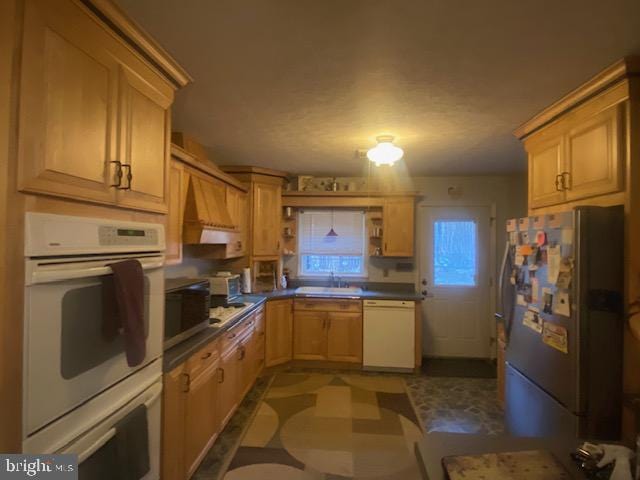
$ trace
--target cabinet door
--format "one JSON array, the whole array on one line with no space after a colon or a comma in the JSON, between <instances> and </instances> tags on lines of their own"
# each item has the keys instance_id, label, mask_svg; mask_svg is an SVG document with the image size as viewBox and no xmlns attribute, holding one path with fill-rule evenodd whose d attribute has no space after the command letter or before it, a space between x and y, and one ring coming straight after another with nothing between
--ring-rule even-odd
<instances>
[{"instance_id":1,"label":"cabinet door","mask_svg":"<svg viewBox=\"0 0 640 480\"><path fill-rule=\"evenodd\" d=\"M275 256L279 255L280 249L280 229L281 215L280 211L281 199L281 186L273 184L253 183L253 227L252 252L254 256Z\"/></svg>"},{"instance_id":2,"label":"cabinet door","mask_svg":"<svg viewBox=\"0 0 640 480\"><path fill-rule=\"evenodd\" d=\"M237 388L239 360L238 362L239 351L237 345L230 348L223 353L221 360L220 369L218 373L218 406L219 424L223 427L228 421L233 413L239 402L239 398L237 394Z\"/></svg>"},{"instance_id":3,"label":"cabinet door","mask_svg":"<svg viewBox=\"0 0 640 480\"><path fill-rule=\"evenodd\" d=\"M563 171L563 144L562 137L558 136L559 137L535 144L527 144L528 156L529 200L529 208L536 208L561 203L565 201L565 194L561 187L561 185L557 183L558 177Z\"/></svg>"},{"instance_id":4,"label":"cabinet door","mask_svg":"<svg viewBox=\"0 0 640 480\"><path fill-rule=\"evenodd\" d=\"M190 382L186 399L185 432L184 446L185 452L185 462L187 469L187 479L194 473L213 438L218 432L218 419L216 415L217 408L217 375L219 364L217 361Z\"/></svg>"},{"instance_id":5,"label":"cabinet door","mask_svg":"<svg viewBox=\"0 0 640 480\"><path fill-rule=\"evenodd\" d=\"M393 197L385 199L383 210L383 256L412 257L414 253L414 197Z\"/></svg>"},{"instance_id":6,"label":"cabinet door","mask_svg":"<svg viewBox=\"0 0 640 480\"><path fill-rule=\"evenodd\" d=\"M334 361L360 363L362 360L362 315L357 313L328 312L327 356L329 361Z\"/></svg>"},{"instance_id":7,"label":"cabinet door","mask_svg":"<svg viewBox=\"0 0 640 480\"><path fill-rule=\"evenodd\" d=\"M327 312L301 311L294 311L293 342L293 358L303 360L327 360Z\"/></svg>"},{"instance_id":8,"label":"cabinet door","mask_svg":"<svg viewBox=\"0 0 640 480\"><path fill-rule=\"evenodd\" d=\"M186 196L188 185L188 174L183 167L182 163L172 159L170 163L169 180L168 205L168 211L166 219L166 264L173 264L180 263L182 259L182 235L184 212Z\"/></svg>"},{"instance_id":9,"label":"cabinet door","mask_svg":"<svg viewBox=\"0 0 640 480\"><path fill-rule=\"evenodd\" d=\"M166 198L170 141L170 122L169 109L173 99L173 93L158 76L136 59L130 58L131 65L121 64L119 82L120 109L118 117L120 128L119 160L122 164L123 177L122 182L124 189L118 190L118 201L121 205L163 213L167 211Z\"/></svg>"},{"instance_id":10,"label":"cabinet door","mask_svg":"<svg viewBox=\"0 0 640 480\"><path fill-rule=\"evenodd\" d=\"M184 480L186 471L184 454L185 426L185 401L187 384L183 364L168 373L164 374L163 381L162 459L162 479L167 480Z\"/></svg>"},{"instance_id":11,"label":"cabinet door","mask_svg":"<svg viewBox=\"0 0 640 480\"><path fill-rule=\"evenodd\" d=\"M622 162L624 157L621 127L623 123L622 106L616 105L582 122L567 134L567 153L565 165L568 173L565 180L566 184L566 200L573 200L620 191L623 187L622 169Z\"/></svg>"},{"instance_id":12,"label":"cabinet door","mask_svg":"<svg viewBox=\"0 0 640 480\"><path fill-rule=\"evenodd\" d=\"M18 151L18 189L23 190L103 203L115 203L116 189L109 186L115 181L111 162L117 159L116 140L117 87L118 63L111 50L118 42L72 0L29 0L24 3L24 31L21 64Z\"/></svg>"},{"instance_id":13,"label":"cabinet door","mask_svg":"<svg viewBox=\"0 0 640 480\"><path fill-rule=\"evenodd\" d=\"M288 362L292 359L293 325L292 304L292 300L289 299L285 300L273 300L268 302L266 307L265 352L265 365L268 367Z\"/></svg>"}]
</instances>

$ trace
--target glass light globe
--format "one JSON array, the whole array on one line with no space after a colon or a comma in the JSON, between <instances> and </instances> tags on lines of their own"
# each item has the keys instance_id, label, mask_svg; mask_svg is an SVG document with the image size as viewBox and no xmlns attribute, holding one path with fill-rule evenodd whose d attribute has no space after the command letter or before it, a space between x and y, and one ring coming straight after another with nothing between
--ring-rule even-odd
<instances>
[{"instance_id":1,"label":"glass light globe","mask_svg":"<svg viewBox=\"0 0 640 480\"><path fill-rule=\"evenodd\" d=\"M367 154L367 158L378 166L383 165L392 165L397 161L401 159L404 153L402 149L396 146L390 141L381 141L374 147L368 150Z\"/></svg>"}]
</instances>

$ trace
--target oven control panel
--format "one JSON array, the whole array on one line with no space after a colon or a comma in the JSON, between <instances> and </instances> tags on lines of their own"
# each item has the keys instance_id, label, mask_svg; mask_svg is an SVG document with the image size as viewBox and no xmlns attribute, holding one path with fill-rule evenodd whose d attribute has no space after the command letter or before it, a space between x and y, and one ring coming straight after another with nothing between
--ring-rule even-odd
<instances>
[{"instance_id":1,"label":"oven control panel","mask_svg":"<svg viewBox=\"0 0 640 480\"><path fill-rule=\"evenodd\" d=\"M133 228L101 225L98 229L98 233L100 245L112 245L117 246L132 245L156 245L158 241L158 233L156 229L148 228Z\"/></svg>"}]
</instances>

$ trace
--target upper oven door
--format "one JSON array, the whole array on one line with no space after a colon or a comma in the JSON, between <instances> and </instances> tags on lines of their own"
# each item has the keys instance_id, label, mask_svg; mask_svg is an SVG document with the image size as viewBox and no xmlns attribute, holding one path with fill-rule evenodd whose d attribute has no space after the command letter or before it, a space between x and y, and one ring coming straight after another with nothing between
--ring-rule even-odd
<instances>
[{"instance_id":1,"label":"upper oven door","mask_svg":"<svg viewBox=\"0 0 640 480\"><path fill-rule=\"evenodd\" d=\"M25 434L30 434L162 355L164 289L163 256L155 254L144 256L138 255L65 259L28 260L26 266L24 376ZM134 257L141 262L144 274L144 304L146 343L146 357L141 364L133 368L128 366L122 336L109 340L103 336L103 283L112 274L108 264Z\"/></svg>"}]
</instances>

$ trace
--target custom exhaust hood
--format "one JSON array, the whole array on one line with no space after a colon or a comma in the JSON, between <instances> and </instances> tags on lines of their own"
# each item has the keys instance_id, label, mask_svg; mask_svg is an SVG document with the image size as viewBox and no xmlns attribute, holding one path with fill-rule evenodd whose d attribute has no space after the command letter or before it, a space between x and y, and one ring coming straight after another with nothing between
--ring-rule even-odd
<instances>
[{"instance_id":1,"label":"custom exhaust hood","mask_svg":"<svg viewBox=\"0 0 640 480\"><path fill-rule=\"evenodd\" d=\"M234 224L227 208L225 196L225 185L221 182L217 182L191 173L189 181L184 214L184 220L183 243L188 244L229 244L239 241L239 226Z\"/></svg>"}]
</instances>

